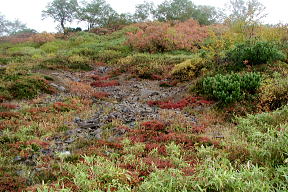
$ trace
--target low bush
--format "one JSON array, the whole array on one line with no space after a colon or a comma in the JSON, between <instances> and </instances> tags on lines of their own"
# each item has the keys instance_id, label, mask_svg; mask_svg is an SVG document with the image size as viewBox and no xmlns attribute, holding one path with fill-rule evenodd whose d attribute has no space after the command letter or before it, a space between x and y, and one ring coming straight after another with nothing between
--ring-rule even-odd
<instances>
[{"instance_id":1,"label":"low bush","mask_svg":"<svg viewBox=\"0 0 288 192\"><path fill-rule=\"evenodd\" d=\"M235 45L237 46L231 50L228 51L227 55L229 60L235 64L236 65L240 66L244 66L248 64L251 65L265 64L269 62L273 62L279 60L285 59L285 55L273 44L269 42L259 41L261 42L257 42L254 44L251 42L247 42Z\"/></svg>"},{"instance_id":2,"label":"low bush","mask_svg":"<svg viewBox=\"0 0 288 192\"><path fill-rule=\"evenodd\" d=\"M43 61L40 65L40 67L52 69L70 69L79 70L83 70L87 71L92 69L92 68L89 63L89 60L86 58L82 56L76 55L72 55L74 56L58 56L49 58Z\"/></svg>"},{"instance_id":3,"label":"low bush","mask_svg":"<svg viewBox=\"0 0 288 192\"><path fill-rule=\"evenodd\" d=\"M50 42L55 40L55 35L54 35L50 33L38 33L40 34L36 34L31 37L30 40L31 41L35 43L37 43L41 45L45 43Z\"/></svg>"},{"instance_id":4,"label":"low bush","mask_svg":"<svg viewBox=\"0 0 288 192\"><path fill-rule=\"evenodd\" d=\"M45 43L39 48L47 53L55 53L59 50L65 48L66 48L67 44L67 41L61 40L56 40L54 41Z\"/></svg>"},{"instance_id":5,"label":"low bush","mask_svg":"<svg viewBox=\"0 0 288 192\"><path fill-rule=\"evenodd\" d=\"M35 47L14 47L12 48L11 48L7 50L7 54L13 56L28 56L39 55L43 54L42 50L34 48Z\"/></svg>"},{"instance_id":6,"label":"low bush","mask_svg":"<svg viewBox=\"0 0 288 192\"><path fill-rule=\"evenodd\" d=\"M264 81L260 88L259 99L260 103L259 104L260 109L267 111L274 110L288 103L288 77L284 77L278 76L280 77L269 78Z\"/></svg>"},{"instance_id":7,"label":"low bush","mask_svg":"<svg viewBox=\"0 0 288 192\"><path fill-rule=\"evenodd\" d=\"M184 61L192 58L192 56L186 55L175 55L161 54L157 54L137 53L139 54L134 54L118 60L117 64L121 70L122 71L129 71L141 78L148 79L155 79L158 75L159 79L161 79L160 75L168 75L170 72L172 67L176 64L178 64Z\"/></svg>"},{"instance_id":8,"label":"low bush","mask_svg":"<svg viewBox=\"0 0 288 192\"><path fill-rule=\"evenodd\" d=\"M127 44L131 46L134 49L140 51L153 53L160 52L176 50L186 50L190 51L198 48L198 43L203 41L208 35L206 27L202 27L195 21L191 19L184 22L177 23L173 25L169 23L153 22L149 23L135 24L138 28L137 32L128 32L128 39Z\"/></svg>"},{"instance_id":9,"label":"low bush","mask_svg":"<svg viewBox=\"0 0 288 192\"><path fill-rule=\"evenodd\" d=\"M53 93L53 89L49 86L46 80L40 77L36 76L21 76L16 80L11 83L11 84L7 86L7 89L14 98L19 99L26 99L24 98L30 99L35 97L39 94L43 92L46 93Z\"/></svg>"},{"instance_id":10,"label":"low bush","mask_svg":"<svg viewBox=\"0 0 288 192\"><path fill-rule=\"evenodd\" d=\"M204 78L200 85L201 88L203 93L208 96L218 101L220 101L220 103L226 104L233 103L233 102L241 100L245 95L246 94L252 94L256 92L260 85L261 78L260 74L256 73L247 73L243 75L234 74L228 75L223 75L219 74L213 77L208 77Z\"/></svg>"},{"instance_id":11,"label":"low bush","mask_svg":"<svg viewBox=\"0 0 288 192\"><path fill-rule=\"evenodd\" d=\"M125 55L119 51L115 50L104 50L100 52L96 54L95 54L93 58L100 61L107 63L112 62L117 62L117 60L123 57L128 56L126 55Z\"/></svg>"},{"instance_id":12,"label":"low bush","mask_svg":"<svg viewBox=\"0 0 288 192\"><path fill-rule=\"evenodd\" d=\"M197 76L197 75L202 67L203 67L205 63L205 59L202 58L196 55L191 59L186 60L183 62L179 64L175 65L175 66L172 71L172 75L176 78L183 81L184 80L190 80Z\"/></svg>"}]
</instances>

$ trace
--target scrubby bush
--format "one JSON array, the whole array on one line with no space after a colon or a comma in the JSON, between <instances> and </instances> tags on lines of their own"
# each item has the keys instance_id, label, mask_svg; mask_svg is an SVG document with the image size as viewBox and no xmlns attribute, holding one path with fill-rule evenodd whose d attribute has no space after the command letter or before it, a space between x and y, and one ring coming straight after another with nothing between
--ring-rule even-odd
<instances>
[{"instance_id":1,"label":"scrubby bush","mask_svg":"<svg viewBox=\"0 0 288 192\"><path fill-rule=\"evenodd\" d=\"M168 74L173 66L180 63L184 61L192 58L192 56L182 55L177 55L159 54L155 54L139 53L119 59L117 63L121 69L121 70L126 71L130 70L129 71L133 73L142 78L149 79L153 78L153 76L157 75L161 75L165 73Z\"/></svg>"},{"instance_id":2,"label":"scrubby bush","mask_svg":"<svg viewBox=\"0 0 288 192\"><path fill-rule=\"evenodd\" d=\"M30 39L30 41L37 43L41 45L45 43L50 42L55 40L55 36L53 34L49 33L41 33L33 35Z\"/></svg>"},{"instance_id":3,"label":"scrubby bush","mask_svg":"<svg viewBox=\"0 0 288 192\"><path fill-rule=\"evenodd\" d=\"M41 49L47 53L54 53L61 49L68 47L67 46L67 42L62 40L55 40L57 41L48 42L42 45L40 48Z\"/></svg>"},{"instance_id":4,"label":"scrubby bush","mask_svg":"<svg viewBox=\"0 0 288 192\"><path fill-rule=\"evenodd\" d=\"M201 27L197 22L191 19L184 22L178 23L174 25L167 23L156 22L139 24L135 25L139 28L137 32L128 32L128 39L127 43L134 49L140 51L147 51L153 53L157 52L161 52L175 50L190 50L197 49L198 43L204 40L208 35L207 31L205 27Z\"/></svg>"},{"instance_id":5,"label":"scrubby bush","mask_svg":"<svg viewBox=\"0 0 288 192\"><path fill-rule=\"evenodd\" d=\"M227 55L229 60L232 62L236 65L240 66L244 66L248 64L251 65L266 64L266 63L284 59L286 57L285 56L276 46L269 42L264 42L259 41L261 42L257 42L254 44L251 42L247 42L239 44L236 45L236 47L228 51Z\"/></svg>"},{"instance_id":6,"label":"scrubby bush","mask_svg":"<svg viewBox=\"0 0 288 192\"><path fill-rule=\"evenodd\" d=\"M119 59L126 56L127 55L123 55L120 51L112 50L104 50L100 52L95 55L94 58L97 60L105 62L106 63L115 61L113 62L115 62Z\"/></svg>"},{"instance_id":7,"label":"scrubby bush","mask_svg":"<svg viewBox=\"0 0 288 192\"><path fill-rule=\"evenodd\" d=\"M183 62L179 64L175 65L175 66L172 71L172 75L176 78L180 80L189 80L193 78L198 74L200 70L204 65L206 61L202 58L197 55L196 54L193 58L186 60Z\"/></svg>"},{"instance_id":8,"label":"scrubby bush","mask_svg":"<svg viewBox=\"0 0 288 192\"><path fill-rule=\"evenodd\" d=\"M234 74L228 75L223 75L219 74L213 77L207 77L203 79L200 86L202 90L203 93L212 98L224 104L228 104L237 101L241 100L245 94L246 93L252 93L252 94L259 88L260 84L261 78L260 74L256 73L247 73L243 75Z\"/></svg>"},{"instance_id":9,"label":"scrubby bush","mask_svg":"<svg viewBox=\"0 0 288 192\"><path fill-rule=\"evenodd\" d=\"M270 78L266 79L263 83L260 88L259 99L260 100L259 107L263 110L267 111L272 110L274 110L288 103L288 77L284 77L278 76L279 77Z\"/></svg>"},{"instance_id":10,"label":"scrubby bush","mask_svg":"<svg viewBox=\"0 0 288 192\"><path fill-rule=\"evenodd\" d=\"M49 85L48 85L46 80L42 79L41 77L35 76L24 76L18 78L9 85L8 85L7 89L14 98L19 99L26 99L24 98L30 99L35 97L39 94L43 92L46 93L52 93L53 91Z\"/></svg>"},{"instance_id":11,"label":"scrubby bush","mask_svg":"<svg viewBox=\"0 0 288 192\"><path fill-rule=\"evenodd\" d=\"M86 58L82 56L76 55L72 56L57 56L49 58L43 61L40 65L40 67L52 69L66 69L83 70L91 70L92 68L89 64L89 60Z\"/></svg>"},{"instance_id":12,"label":"scrubby bush","mask_svg":"<svg viewBox=\"0 0 288 192\"><path fill-rule=\"evenodd\" d=\"M13 56L26 56L39 55L43 54L42 50L34 48L35 47L14 47L12 48L11 48L7 50L7 54Z\"/></svg>"}]
</instances>

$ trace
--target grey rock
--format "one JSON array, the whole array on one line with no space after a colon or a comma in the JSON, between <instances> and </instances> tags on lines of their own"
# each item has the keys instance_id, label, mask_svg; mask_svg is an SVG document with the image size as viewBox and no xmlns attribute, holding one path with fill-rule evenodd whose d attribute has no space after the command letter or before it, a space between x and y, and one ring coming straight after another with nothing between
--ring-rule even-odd
<instances>
[{"instance_id":1,"label":"grey rock","mask_svg":"<svg viewBox=\"0 0 288 192\"><path fill-rule=\"evenodd\" d=\"M50 83L51 86L59 90L60 91L64 92L65 90L66 92L66 88L62 86L58 85L54 83Z\"/></svg>"},{"instance_id":2,"label":"grey rock","mask_svg":"<svg viewBox=\"0 0 288 192\"><path fill-rule=\"evenodd\" d=\"M15 162L18 162L22 160L21 156L16 156L14 159Z\"/></svg>"},{"instance_id":3,"label":"grey rock","mask_svg":"<svg viewBox=\"0 0 288 192\"><path fill-rule=\"evenodd\" d=\"M97 123L92 122L94 123L92 123L84 122L82 123L78 123L78 126L82 129L86 129L93 128L94 129L99 128L99 124Z\"/></svg>"},{"instance_id":4,"label":"grey rock","mask_svg":"<svg viewBox=\"0 0 288 192\"><path fill-rule=\"evenodd\" d=\"M160 94L159 92L147 89L141 89L140 92L141 96L144 97L148 97L157 95L161 95Z\"/></svg>"},{"instance_id":5,"label":"grey rock","mask_svg":"<svg viewBox=\"0 0 288 192\"><path fill-rule=\"evenodd\" d=\"M73 138L67 138L69 139L65 140L65 143L70 144L74 142L76 140Z\"/></svg>"},{"instance_id":6,"label":"grey rock","mask_svg":"<svg viewBox=\"0 0 288 192\"><path fill-rule=\"evenodd\" d=\"M98 71L101 73L106 73L108 71L108 67L102 67L102 66L98 68Z\"/></svg>"},{"instance_id":7,"label":"grey rock","mask_svg":"<svg viewBox=\"0 0 288 192\"><path fill-rule=\"evenodd\" d=\"M40 152L45 155L50 155L52 153L51 149L41 149Z\"/></svg>"}]
</instances>

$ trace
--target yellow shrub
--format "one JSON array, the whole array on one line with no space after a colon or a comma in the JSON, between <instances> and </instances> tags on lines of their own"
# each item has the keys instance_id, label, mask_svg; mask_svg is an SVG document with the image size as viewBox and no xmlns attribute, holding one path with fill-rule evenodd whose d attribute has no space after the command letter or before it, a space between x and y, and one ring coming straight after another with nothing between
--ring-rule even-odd
<instances>
[{"instance_id":1,"label":"yellow shrub","mask_svg":"<svg viewBox=\"0 0 288 192\"><path fill-rule=\"evenodd\" d=\"M194 58L186 60L183 62L179 64L175 65L175 66L172 71L172 75L178 79L183 81L193 79L197 74L203 66L205 63L205 59L202 58L198 56L195 56Z\"/></svg>"},{"instance_id":2,"label":"yellow shrub","mask_svg":"<svg viewBox=\"0 0 288 192\"><path fill-rule=\"evenodd\" d=\"M69 62L72 63L87 63L90 61L86 58L78 55L72 55L74 56L70 56L68 59Z\"/></svg>"},{"instance_id":3,"label":"yellow shrub","mask_svg":"<svg viewBox=\"0 0 288 192\"><path fill-rule=\"evenodd\" d=\"M267 111L274 110L288 103L288 77L274 77L276 78L272 78L266 79L260 88L260 95L259 93L260 101L260 106L259 106L262 110Z\"/></svg>"},{"instance_id":4,"label":"yellow shrub","mask_svg":"<svg viewBox=\"0 0 288 192\"><path fill-rule=\"evenodd\" d=\"M284 39L287 35L287 29L285 29L285 27L278 26L280 27L274 27L262 26L257 29L256 36L260 38L261 40L270 41L280 41Z\"/></svg>"}]
</instances>

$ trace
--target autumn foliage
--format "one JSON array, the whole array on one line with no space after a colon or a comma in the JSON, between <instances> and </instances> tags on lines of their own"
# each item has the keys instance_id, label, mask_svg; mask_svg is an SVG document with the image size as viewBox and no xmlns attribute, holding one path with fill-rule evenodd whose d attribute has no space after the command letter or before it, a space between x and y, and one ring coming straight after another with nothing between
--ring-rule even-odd
<instances>
[{"instance_id":1,"label":"autumn foliage","mask_svg":"<svg viewBox=\"0 0 288 192\"><path fill-rule=\"evenodd\" d=\"M204 27L200 26L198 22L191 19L184 22L180 22L174 25L170 23L153 22L149 23L140 23L135 26L139 28L137 32L132 32L128 33L128 39L127 43L133 48L140 51L147 51L152 53L159 52L175 50L188 50L188 51L192 50L197 49L198 43L203 41L208 35L208 30Z\"/></svg>"},{"instance_id":2,"label":"autumn foliage","mask_svg":"<svg viewBox=\"0 0 288 192\"><path fill-rule=\"evenodd\" d=\"M212 101L208 101L204 99L201 97L194 97L190 96L185 98L184 98L177 102L171 101L172 100L164 101L149 101L146 103L150 106L157 106L163 109L183 109L183 108L193 104L210 104L214 103Z\"/></svg>"},{"instance_id":3,"label":"autumn foliage","mask_svg":"<svg viewBox=\"0 0 288 192\"><path fill-rule=\"evenodd\" d=\"M118 86L120 85L119 82L115 80L110 80L112 81L96 81L91 83L91 86L94 87L107 87Z\"/></svg>"}]
</instances>

